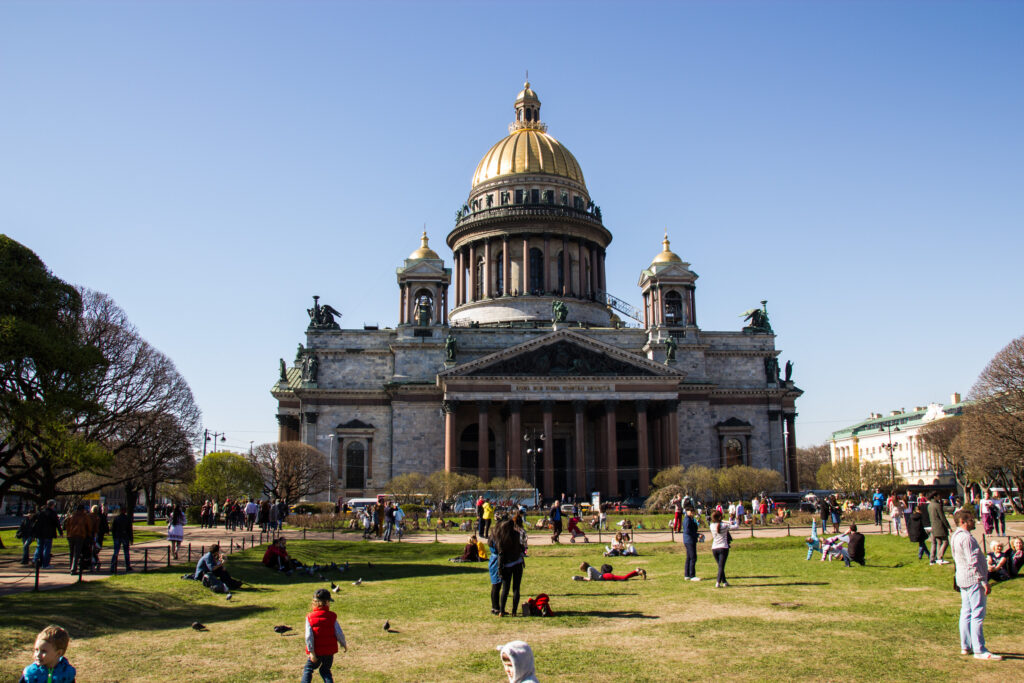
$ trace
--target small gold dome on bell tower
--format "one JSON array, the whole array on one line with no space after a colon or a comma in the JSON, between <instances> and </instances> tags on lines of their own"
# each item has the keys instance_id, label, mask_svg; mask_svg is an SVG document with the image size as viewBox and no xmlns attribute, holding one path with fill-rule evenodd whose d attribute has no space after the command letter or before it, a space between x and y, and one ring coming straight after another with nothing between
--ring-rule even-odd
<instances>
[{"instance_id":1,"label":"small gold dome on bell tower","mask_svg":"<svg viewBox=\"0 0 1024 683\"><path fill-rule=\"evenodd\" d=\"M409 260L430 259L440 259L439 255L428 246L428 238L425 230L424 230L421 237L421 246L409 255Z\"/></svg>"},{"instance_id":2,"label":"small gold dome on bell tower","mask_svg":"<svg viewBox=\"0 0 1024 683\"><path fill-rule=\"evenodd\" d=\"M663 251L656 256L652 261L652 265L668 263L682 263L682 259L680 257L670 250L670 241L669 241L666 228L664 240L663 241Z\"/></svg>"}]
</instances>

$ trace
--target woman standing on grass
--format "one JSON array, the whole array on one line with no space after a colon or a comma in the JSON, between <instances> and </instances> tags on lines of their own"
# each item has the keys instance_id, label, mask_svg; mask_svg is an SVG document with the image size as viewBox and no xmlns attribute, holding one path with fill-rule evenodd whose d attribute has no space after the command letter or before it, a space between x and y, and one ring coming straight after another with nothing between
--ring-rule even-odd
<instances>
[{"instance_id":1,"label":"woman standing on grass","mask_svg":"<svg viewBox=\"0 0 1024 683\"><path fill-rule=\"evenodd\" d=\"M907 522L907 527L908 539L912 542L918 542L918 560L922 559L928 552L927 540L928 535L925 529L926 525L923 507L921 504L916 504Z\"/></svg>"},{"instance_id":2,"label":"woman standing on grass","mask_svg":"<svg viewBox=\"0 0 1024 683\"><path fill-rule=\"evenodd\" d=\"M712 536L712 552L718 567L716 588L727 587L729 586L725 576L725 567L731 543L730 528L736 528L722 522L723 514L721 510L715 510L711 516L710 532Z\"/></svg>"},{"instance_id":3,"label":"woman standing on grass","mask_svg":"<svg viewBox=\"0 0 1024 683\"><path fill-rule=\"evenodd\" d=\"M505 518L495 526L492 532L491 540L499 555L501 583L500 604L500 611L499 616L509 616L506 607L509 589L512 589L512 617L517 615L520 596L520 586L525 563L524 558L524 553L519 534L511 520Z\"/></svg>"},{"instance_id":4,"label":"woman standing on grass","mask_svg":"<svg viewBox=\"0 0 1024 683\"><path fill-rule=\"evenodd\" d=\"M175 503L171 512L168 518L167 537L171 547L171 552L174 559L178 559L178 555L180 546L183 541L183 530L185 523L185 516L179 504Z\"/></svg>"}]
</instances>

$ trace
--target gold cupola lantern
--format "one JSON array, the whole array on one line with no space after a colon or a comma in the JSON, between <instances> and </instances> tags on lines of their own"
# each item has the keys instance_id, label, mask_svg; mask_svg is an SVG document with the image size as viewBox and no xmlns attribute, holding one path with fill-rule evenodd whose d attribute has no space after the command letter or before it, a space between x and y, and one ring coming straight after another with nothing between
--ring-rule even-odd
<instances>
[{"instance_id":1,"label":"gold cupola lantern","mask_svg":"<svg viewBox=\"0 0 1024 683\"><path fill-rule=\"evenodd\" d=\"M666 229L663 241L663 250L652 260L651 265L674 263L683 263L682 259L676 254L670 250L670 243Z\"/></svg>"},{"instance_id":2,"label":"gold cupola lantern","mask_svg":"<svg viewBox=\"0 0 1024 683\"><path fill-rule=\"evenodd\" d=\"M427 234L425 230L424 230L421 237L421 246L409 255L408 260L432 259L440 259L439 255L433 250L429 248Z\"/></svg>"}]
</instances>

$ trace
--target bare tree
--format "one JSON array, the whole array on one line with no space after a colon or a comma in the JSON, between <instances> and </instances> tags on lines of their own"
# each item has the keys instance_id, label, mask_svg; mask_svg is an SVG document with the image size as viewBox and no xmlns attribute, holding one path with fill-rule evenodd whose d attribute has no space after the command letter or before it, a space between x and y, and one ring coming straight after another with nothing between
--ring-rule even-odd
<instances>
[{"instance_id":1,"label":"bare tree","mask_svg":"<svg viewBox=\"0 0 1024 683\"><path fill-rule=\"evenodd\" d=\"M80 337L85 344L99 349L107 363L94 384L91 402L78 411L67 411L59 428L68 434L63 442L66 453L54 448L42 450L35 455L32 471L24 477L29 495L39 501L58 496L80 496L124 481L123 473L137 474L141 468L131 466L131 456L153 451L153 442L166 434L166 420L171 419L192 441L198 433L200 413L188 384L176 369L172 361L140 337L122 309L108 295L80 288L83 312L80 322ZM76 477L82 470L107 475L99 480ZM111 468L120 459L122 465Z\"/></svg>"},{"instance_id":2,"label":"bare tree","mask_svg":"<svg viewBox=\"0 0 1024 683\"><path fill-rule=\"evenodd\" d=\"M314 447L295 441L262 444L254 449L251 461L258 471L263 481L263 489L266 494L289 504L296 502L303 497L318 494L328 489L329 478L333 475L326 456Z\"/></svg>"},{"instance_id":3,"label":"bare tree","mask_svg":"<svg viewBox=\"0 0 1024 683\"><path fill-rule=\"evenodd\" d=\"M1024 335L1012 341L993 358L981 373L970 394L975 403L965 413L974 434L983 437L986 448L984 455L994 479L1004 483L1005 488L1015 487L1024 491Z\"/></svg>"},{"instance_id":4,"label":"bare tree","mask_svg":"<svg viewBox=\"0 0 1024 683\"><path fill-rule=\"evenodd\" d=\"M955 415L928 422L921 426L918 431L918 436L926 447L933 453L939 456L947 467L951 470L957 483L965 490L971 484L971 479L968 474L969 468L969 462L960 437L964 422L964 417Z\"/></svg>"},{"instance_id":5,"label":"bare tree","mask_svg":"<svg viewBox=\"0 0 1024 683\"><path fill-rule=\"evenodd\" d=\"M830 460L830 449L827 443L801 448L797 448L796 453L798 475L798 488L802 490L815 488L816 482L816 475L820 467Z\"/></svg>"}]
</instances>

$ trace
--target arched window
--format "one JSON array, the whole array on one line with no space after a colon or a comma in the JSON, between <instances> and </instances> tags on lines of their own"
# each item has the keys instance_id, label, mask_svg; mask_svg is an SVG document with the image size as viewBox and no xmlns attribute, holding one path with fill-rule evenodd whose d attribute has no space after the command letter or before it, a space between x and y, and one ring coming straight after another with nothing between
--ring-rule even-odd
<instances>
[{"instance_id":1,"label":"arched window","mask_svg":"<svg viewBox=\"0 0 1024 683\"><path fill-rule=\"evenodd\" d=\"M345 486L349 489L360 489L365 488L365 474L366 470L365 453L365 446L360 442L352 442L347 446L345 454Z\"/></svg>"},{"instance_id":2,"label":"arched window","mask_svg":"<svg viewBox=\"0 0 1024 683\"><path fill-rule=\"evenodd\" d=\"M529 270L530 280L528 288L531 293L542 293L544 286L544 261L542 249L537 248L531 248L529 252Z\"/></svg>"},{"instance_id":3,"label":"arched window","mask_svg":"<svg viewBox=\"0 0 1024 683\"><path fill-rule=\"evenodd\" d=\"M417 292L415 300L415 309L413 313L415 324L425 325L429 325L433 318L433 300L431 292L425 289L422 289Z\"/></svg>"},{"instance_id":4,"label":"arched window","mask_svg":"<svg viewBox=\"0 0 1024 683\"><path fill-rule=\"evenodd\" d=\"M743 447L741 443L738 439L731 438L725 442L726 467L730 467L739 465L743 465Z\"/></svg>"},{"instance_id":5,"label":"arched window","mask_svg":"<svg viewBox=\"0 0 1024 683\"><path fill-rule=\"evenodd\" d=\"M665 294L664 302L664 307L665 323L670 326L681 325L685 324L683 317L682 297L678 291L671 291Z\"/></svg>"}]
</instances>

